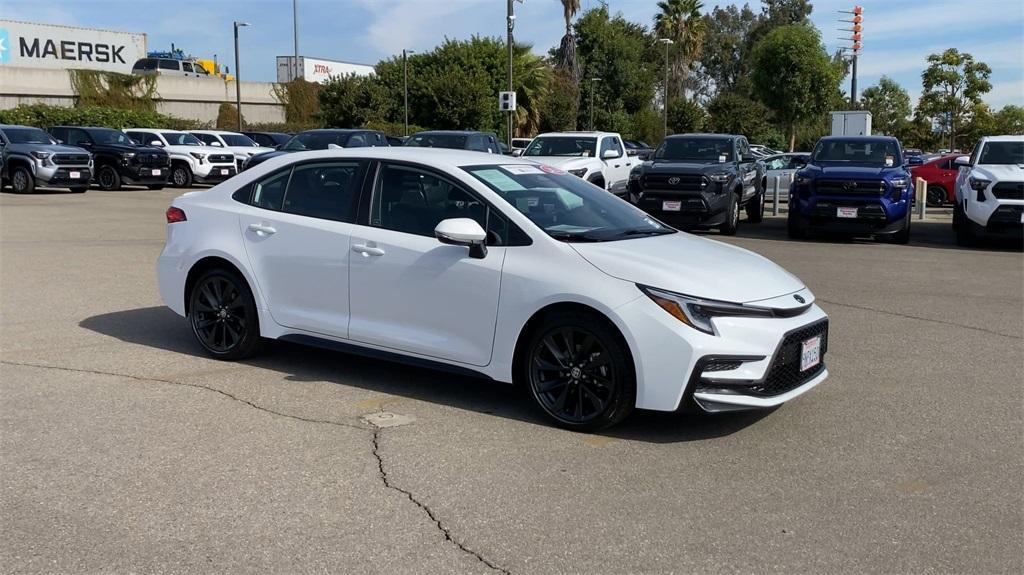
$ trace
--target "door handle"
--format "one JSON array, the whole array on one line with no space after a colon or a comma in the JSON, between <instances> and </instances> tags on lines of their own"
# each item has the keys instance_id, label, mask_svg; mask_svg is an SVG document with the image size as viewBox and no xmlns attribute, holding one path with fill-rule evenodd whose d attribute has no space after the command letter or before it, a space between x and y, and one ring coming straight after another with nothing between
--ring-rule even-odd
<instances>
[{"instance_id":1,"label":"door handle","mask_svg":"<svg viewBox=\"0 0 1024 575\"><path fill-rule=\"evenodd\" d=\"M375 247L371 247L363 244L357 244L352 246L353 251L362 255L365 257L374 256L382 256L386 253L383 249Z\"/></svg>"},{"instance_id":2,"label":"door handle","mask_svg":"<svg viewBox=\"0 0 1024 575\"><path fill-rule=\"evenodd\" d=\"M268 225L254 223L249 225L248 228L249 230L254 232L258 235L271 235L276 233L276 229Z\"/></svg>"}]
</instances>

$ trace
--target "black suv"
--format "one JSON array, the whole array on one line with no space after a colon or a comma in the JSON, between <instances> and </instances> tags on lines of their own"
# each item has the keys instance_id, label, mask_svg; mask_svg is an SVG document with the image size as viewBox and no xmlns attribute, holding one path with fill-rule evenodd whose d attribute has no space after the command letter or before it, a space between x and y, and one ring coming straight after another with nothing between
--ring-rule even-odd
<instances>
[{"instance_id":1,"label":"black suv","mask_svg":"<svg viewBox=\"0 0 1024 575\"><path fill-rule=\"evenodd\" d=\"M260 146L271 148L276 148L286 143L292 136L288 134L280 132L253 132L241 132Z\"/></svg>"},{"instance_id":2,"label":"black suv","mask_svg":"<svg viewBox=\"0 0 1024 575\"><path fill-rule=\"evenodd\" d=\"M375 130L359 129L317 129L301 132L294 136L274 151L261 153L251 157L243 163L243 169L247 169L274 157L293 152L328 149L333 146L341 148L389 146L387 138L383 133Z\"/></svg>"},{"instance_id":3,"label":"black suv","mask_svg":"<svg viewBox=\"0 0 1024 575\"><path fill-rule=\"evenodd\" d=\"M718 228L723 235L735 235L738 225L740 208L745 206L748 222L760 222L763 216L764 202L764 191L761 186L765 166L755 158L745 137L725 134L683 134L666 137L649 160L634 168L630 174L629 187L631 201L645 211L667 222L680 227Z\"/></svg>"},{"instance_id":4,"label":"black suv","mask_svg":"<svg viewBox=\"0 0 1024 575\"><path fill-rule=\"evenodd\" d=\"M166 185L170 171L170 158L166 151L159 148L138 145L124 133L114 129L98 127L72 127L60 126L49 129L50 134L61 143L80 147L92 153L94 161L93 180L104 190L120 190L123 184L146 186L154 190L162 189Z\"/></svg>"},{"instance_id":5,"label":"black suv","mask_svg":"<svg viewBox=\"0 0 1024 575\"><path fill-rule=\"evenodd\" d=\"M404 146L471 150L487 153L502 154L503 152L495 134L491 132L465 131L426 131L417 133L411 136L405 141Z\"/></svg>"}]
</instances>

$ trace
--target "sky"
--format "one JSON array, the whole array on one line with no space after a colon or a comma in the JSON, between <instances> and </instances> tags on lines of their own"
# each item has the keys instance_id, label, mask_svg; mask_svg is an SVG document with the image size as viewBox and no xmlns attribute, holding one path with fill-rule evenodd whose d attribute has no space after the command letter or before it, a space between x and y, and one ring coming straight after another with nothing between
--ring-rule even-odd
<instances>
[{"instance_id":1,"label":"sky","mask_svg":"<svg viewBox=\"0 0 1024 575\"><path fill-rule=\"evenodd\" d=\"M1024 0L858 0L864 8L863 50L859 61L858 92L876 83L883 74L896 80L917 101L921 91L921 76L928 55L953 46L992 67L992 91L983 98L996 109L1007 104L1024 105ZM147 33L149 50L169 49L171 43L200 58L216 55L221 62L233 62L232 20L248 21L252 27L240 29L241 78L252 81L276 81L275 56L293 54L292 0L0 0L0 18ZM446 38L463 39L474 34L505 37L505 0L298 0L299 53L304 56L371 64L405 50L428 51ZM516 0L516 40L532 43L539 54L556 45L565 29L559 0ZM822 0L814 3L812 17L830 54L843 45L839 10L850 10L854 0ZM606 0L611 11L649 26L656 10L656 0ZM704 0L705 11L728 2ZM598 0L581 0L584 9L600 5ZM759 12L759 0L753 0L750 7Z\"/></svg>"}]
</instances>

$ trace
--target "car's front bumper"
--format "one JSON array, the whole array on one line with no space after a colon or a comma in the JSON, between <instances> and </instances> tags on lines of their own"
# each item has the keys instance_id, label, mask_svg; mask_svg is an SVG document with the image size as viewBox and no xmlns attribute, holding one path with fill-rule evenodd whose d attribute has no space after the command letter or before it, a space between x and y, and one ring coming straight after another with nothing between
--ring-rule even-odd
<instances>
[{"instance_id":1,"label":"car's front bumper","mask_svg":"<svg viewBox=\"0 0 1024 575\"><path fill-rule=\"evenodd\" d=\"M92 169L88 166L69 166L65 165L55 166L47 165L41 167L38 163L33 165L34 177L38 185L51 186L87 187L91 181L92 175Z\"/></svg>"},{"instance_id":2,"label":"car's front bumper","mask_svg":"<svg viewBox=\"0 0 1024 575\"><path fill-rule=\"evenodd\" d=\"M230 164L207 164L197 169L193 176L194 181L198 183L218 183L224 181L237 174L238 170L234 163Z\"/></svg>"},{"instance_id":3,"label":"car's front bumper","mask_svg":"<svg viewBox=\"0 0 1024 575\"><path fill-rule=\"evenodd\" d=\"M642 210L668 223L686 227L708 227L725 223L728 217L728 209L730 197L728 193L712 191L671 191L652 189L630 193L631 201Z\"/></svg>"},{"instance_id":4,"label":"car's front bumper","mask_svg":"<svg viewBox=\"0 0 1024 575\"><path fill-rule=\"evenodd\" d=\"M872 199L835 197L821 198L815 197L810 199L790 200L790 204L796 215L803 219L807 228L840 234L875 234L882 235L898 232L905 224L907 213L911 209L908 200L892 201L885 199ZM840 209L857 209L856 217L839 217Z\"/></svg>"},{"instance_id":5,"label":"car's front bumper","mask_svg":"<svg viewBox=\"0 0 1024 575\"><path fill-rule=\"evenodd\" d=\"M167 184L171 169L170 164L161 166L140 166L132 165L123 168L120 174L125 183L141 185L150 185Z\"/></svg>"}]
</instances>

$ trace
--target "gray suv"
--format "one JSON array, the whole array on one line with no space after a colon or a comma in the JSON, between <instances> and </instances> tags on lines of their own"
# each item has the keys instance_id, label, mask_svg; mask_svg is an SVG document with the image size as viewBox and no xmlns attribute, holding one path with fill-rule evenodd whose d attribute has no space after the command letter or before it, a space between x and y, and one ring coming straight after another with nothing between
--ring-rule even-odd
<instances>
[{"instance_id":1,"label":"gray suv","mask_svg":"<svg viewBox=\"0 0 1024 575\"><path fill-rule=\"evenodd\" d=\"M0 125L0 148L3 157L0 187L10 184L16 193L32 193L36 187L65 187L76 193L86 192L92 177L92 158L90 153L82 148L57 144L48 134L39 128L13 125Z\"/></svg>"}]
</instances>

